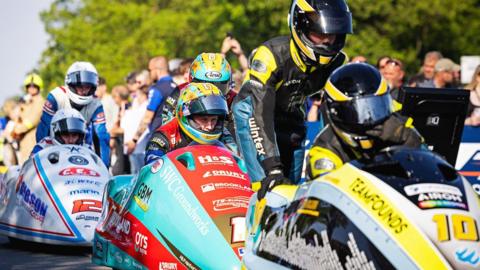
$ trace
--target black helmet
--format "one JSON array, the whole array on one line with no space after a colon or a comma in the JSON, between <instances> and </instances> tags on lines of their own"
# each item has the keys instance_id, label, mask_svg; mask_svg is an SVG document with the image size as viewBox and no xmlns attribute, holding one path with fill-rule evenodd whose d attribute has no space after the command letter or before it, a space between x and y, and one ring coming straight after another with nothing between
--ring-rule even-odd
<instances>
[{"instance_id":1,"label":"black helmet","mask_svg":"<svg viewBox=\"0 0 480 270\"><path fill-rule=\"evenodd\" d=\"M379 124L383 123L393 112L392 106L393 106L387 83L378 70L369 64L361 63L352 63L337 68L331 75L327 81L325 88L327 95L326 100L328 116L335 131L342 139L346 143L353 147L360 147L364 149L371 148L372 142L365 133L368 130Z\"/></svg>"},{"instance_id":2,"label":"black helmet","mask_svg":"<svg viewBox=\"0 0 480 270\"><path fill-rule=\"evenodd\" d=\"M344 0L293 0L289 15L289 25L293 41L302 56L306 62L313 65L324 64L328 64L340 51L345 46L346 34L352 34L352 17L347 4ZM309 33L318 34L335 34L335 40L331 43L316 44L309 37Z\"/></svg>"}]
</instances>

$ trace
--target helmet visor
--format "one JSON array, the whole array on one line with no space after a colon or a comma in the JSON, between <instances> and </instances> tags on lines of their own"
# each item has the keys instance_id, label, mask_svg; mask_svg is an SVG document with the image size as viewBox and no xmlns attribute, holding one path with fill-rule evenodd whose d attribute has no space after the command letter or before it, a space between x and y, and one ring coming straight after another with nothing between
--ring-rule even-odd
<instances>
[{"instance_id":1,"label":"helmet visor","mask_svg":"<svg viewBox=\"0 0 480 270\"><path fill-rule=\"evenodd\" d=\"M361 135L368 129L383 122L388 117L392 114L392 102L390 94L385 94L380 96L365 96L361 98L355 98L346 102L328 102L329 110L329 114L334 124L344 131Z\"/></svg>"},{"instance_id":2,"label":"helmet visor","mask_svg":"<svg viewBox=\"0 0 480 270\"><path fill-rule=\"evenodd\" d=\"M191 101L190 103L186 104L186 108L183 110L186 117L197 114L204 114L224 116L228 113L228 109L226 101L223 96L215 95L210 95L206 96L203 96Z\"/></svg>"},{"instance_id":3,"label":"helmet visor","mask_svg":"<svg viewBox=\"0 0 480 270\"><path fill-rule=\"evenodd\" d=\"M92 87L96 87L98 83L98 76L96 73L88 71L77 71L67 75L66 85L71 85L73 86L78 85L91 85Z\"/></svg>"},{"instance_id":4,"label":"helmet visor","mask_svg":"<svg viewBox=\"0 0 480 270\"><path fill-rule=\"evenodd\" d=\"M55 125L53 132L63 134L66 133L74 133L85 134L86 127L84 121L78 118L64 118L55 123L56 127Z\"/></svg>"},{"instance_id":5,"label":"helmet visor","mask_svg":"<svg viewBox=\"0 0 480 270\"><path fill-rule=\"evenodd\" d=\"M228 93L230 89L229 86L230 88L229 80L225 81L210 81L200 80L195 78L191 81L193 82L202 83L210 83L216 86L224 95Z\"/></svg>"},{"instance_id":6,"label":"helmet visor","mask_svg":"<svg viewBox=\"0 0 480 270\"><path fill-rule=\"evenodd\" d=\"M321 10L318 12L306 12L305 15L308 21L306 30L309 32L328 34L349 34L353 33L352 26L352 17L350 12L343 12L328 10Z\"/></svg>"}]
</instances>

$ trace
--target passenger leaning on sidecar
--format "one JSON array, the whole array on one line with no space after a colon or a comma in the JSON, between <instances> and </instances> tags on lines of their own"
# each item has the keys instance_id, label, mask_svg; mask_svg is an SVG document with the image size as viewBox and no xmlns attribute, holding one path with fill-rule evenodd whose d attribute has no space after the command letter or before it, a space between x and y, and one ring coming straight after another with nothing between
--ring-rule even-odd
<instances>
[{"instance_id":1,"label":"passenger leaning on sidecar","mask_svg":"<svg viewBox=\"0 0 480 270\"><path fill-rule=\"evenodd\" d=\"M86 124L84 119L82 115L76 110L66 108L68 109L62 109L56 112L52 119L50 127L50 132L51 136L47 136L35 145L30 156L32 156L43 149L54 145L71 144L80 145L90 147L88 144L85 144L85 137L87 132L86 128Z\"/></svg>"},{"instance_id":2,"label":"passenger leaning on sidecar","mask_svg":"<svg viewBox=\"0 0 480 270\"><path fill-rule=\"evenodd\" d=\"M323 174L338 168L348 161L356 159L367 158L382 149L389 146L400 145L412 147L420 147L424 140L412 125L412 120L393 112L393 104L387 83L378 70L371 65L360 63L353 63L341 67L334 71L325 85L327 113L327 124L316 138L306 160L307 166L308 179L313 179Z\"/></svg>"},{"instance_id":3,"label":"passenger leaning on sidecar","mask_svg":"<svg viewBox=\"0 0 480 270\"><path fill-rule=\"evenodd\" d=\"M230 150L235 151L237 148L232 136L224 130L224 121L228 113L227 103L225 97L217 87L210 83L190 83L181 93L177 104L175 117L155 131L146 148L146 157L145 163L148 164L158 159L166 153L188 145L194 141L201 144L214 144L218 140L227 146Z\"/></svg>"}]
</instances>

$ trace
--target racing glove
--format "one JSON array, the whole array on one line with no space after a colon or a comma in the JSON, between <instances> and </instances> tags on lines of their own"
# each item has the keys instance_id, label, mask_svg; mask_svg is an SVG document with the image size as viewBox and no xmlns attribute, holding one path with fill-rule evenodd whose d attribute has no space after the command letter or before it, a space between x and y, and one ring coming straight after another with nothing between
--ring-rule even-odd
<instances>
[{"instance_id":1,"label":"racing glove","mask_svg":"<svg viewBox=\"0 0 480 270\"><path fill-rule=\"evenodd\" d=\"M261 182L261 186L257 193L257 199L260 200L264 198L267 192L271 191L274 187L279 185L286 184L292 184L291 180L287 178L283 175L283 171L280 169L276 168L269 171L268 176L264 178Z\"/></svg>"},{"instance_id":2,"label":"racing glove","mask_svg":"<svg viewBox=\"0 0 480 270\"><path fill-rule=\"evenodd\" d=\"M411 121L407 118L401 116L397 114L392 114L387 120L371 129L371 130L366 131L366 134L387 144L396 145L402 145L416 148L421 146L423 139L413 126L411 126Z\"/></svg>"}]
</instances>

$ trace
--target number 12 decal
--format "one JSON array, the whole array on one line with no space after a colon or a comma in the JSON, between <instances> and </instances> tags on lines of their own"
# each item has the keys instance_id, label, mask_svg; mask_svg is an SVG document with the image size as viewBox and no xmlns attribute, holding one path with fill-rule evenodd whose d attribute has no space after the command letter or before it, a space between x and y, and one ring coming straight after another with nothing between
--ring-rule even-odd
<instances>
[{"instance_id":1,"label":"number 12 decal","mask_svg":"<svg viewBox=\"0 0 480 270\"><path fill-rule=\"evenodd\" d=\"M433 216L433 220L437 225L437 235L439 241L447 241L451 240L451 235L453 230L453 237L458 240L477 241L479 240L479 234L477 225L475 219L469 216L457 214L453 214L449 219L449 215L443 214L437 214ZM448 224L451 223L451 226Z\"/></svg>"}]
</instances>

